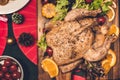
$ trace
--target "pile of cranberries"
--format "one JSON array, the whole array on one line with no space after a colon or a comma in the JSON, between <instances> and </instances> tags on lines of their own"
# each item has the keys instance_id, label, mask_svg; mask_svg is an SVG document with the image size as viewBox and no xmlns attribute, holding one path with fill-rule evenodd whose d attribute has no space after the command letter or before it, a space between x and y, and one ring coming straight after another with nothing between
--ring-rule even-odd
<instances>
[{"instance_id":1,"label":"pile of cranberries","mask_svg":"<svg viewBox=\"0 0 120 80\"><path fill-rule=\"evenodd\" d=\"M1 62L0 65L0 80L20 80L21 76L21 73L19 65L13 60L10 58L4 58L6 59L2 59L0 62Z\"/></svg>"}]
</instances>

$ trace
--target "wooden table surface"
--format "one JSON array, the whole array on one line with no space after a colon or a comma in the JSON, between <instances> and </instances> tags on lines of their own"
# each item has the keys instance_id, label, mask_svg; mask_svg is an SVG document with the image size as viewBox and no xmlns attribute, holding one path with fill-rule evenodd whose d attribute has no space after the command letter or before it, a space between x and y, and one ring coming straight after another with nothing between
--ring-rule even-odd
<instances>
[{"instance_id":1,"label":"wooden table surface","mask_svg":"<svg viewBox=\"0 0 120 80\"><path fill-rule=\"evenodd\" d=\"M108 75L104 78L100 78L100 80L120 80L120 36L117 41L113 44L112 44L111 48L114 49L115 53L116 51L117 61L117 62L115 66L111 69ZM46 20L43 16L42 18L41 12L41 8L42 4L41 6L41 0L38 0L38 40L40 40L40 37L42 33L41 34L42 30L43 26L44 28L44 22L45 24ZM39 67L38 65L39 69L39 77L38 75L39 79L40 80L51 80L48 74L44 72L41 68L40 63L42 59L43 54L42 53L40 49L38 50L39 58ZM119 3L120 1L118 0L114 0L117 5L117 8L115 10L116 14L115 19L112 23L116 24L119 28L120 27L119 22L120 22L119 19L119 8L120 4ZM70 80L70 73L62 74L63 73L59 74L59 76L55 79L60 80Z\"/></svg>"}]
</instances>

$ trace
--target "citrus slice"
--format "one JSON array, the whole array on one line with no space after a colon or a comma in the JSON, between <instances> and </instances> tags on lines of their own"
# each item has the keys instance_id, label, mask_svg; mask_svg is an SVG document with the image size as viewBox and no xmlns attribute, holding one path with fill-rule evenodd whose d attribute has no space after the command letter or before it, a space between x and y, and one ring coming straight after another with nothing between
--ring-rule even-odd
<instances>
[{"instance_id":1,"label":"citrus slice","mask_svg":"<svg viewBox=\"0 0 120 80\"><path fill-rule=\"evenodd\" d=\"M107 56L107 58L110 62L111 60L110 65L112 67L115 65L116 61L116 54L113 50L109 49Z\"/></svg>"},{"instance_id":2,"label":"citrus slice","mask_svg":"<svg viewBox=\"0 0 120 80\"><path fill-rule=\"evenodd\" d=\"M104 0L104 2L113 1L111 0Z\"/></svg>"},{"instance_id":3,"label":"citrus slice","mask_svg":"<svg viewBox=\"0 0 120 80\"><path fill-rule=\"evenodd\" d=\"M110 35L115 34L118 38L119 34L119 28L114 24L113 23L110 27L109 32L108 30L108 35Z\"/></svg>"},{"instance_id":4,"label":"citrus slice","mask_svg":"<svg viewBox=\"0 0 120 80\"><path fill-rule=\"evenodd\" d=\"M107 13L106 15L108 16L108 21L112 21L115 17L115 13L114 9L110 6L107 7L110 9Z\"/></svg>"},{"instance_id":5,"label":"citrus slice","mask_svg":"<svg viewBox=\"0 0 120 80\"><path fill-rule=\"evenodd\" d=\"M112 5L110 5L114 8L118 7L117 6L116 3L112 0L104 0L104 2L112 2Z\"/></svg>"},{"instance_id":6,"label":"citrus slice","mask_svg":"<svg viewBox=\"0 0 120 80\"><path fill-rule=\"evenodd\" d=\"M103 60L105 61L102 61L102 66L104 70L105 75L106 74L110 71L111 67L109 62L107 60Z\"/></svg>"},{"instance_id":7,"label":"citrus slice","mask_svg":"<svg viewBox=\"0 0 120 80\"><path fill-rule=\"evenodd\" d=\"M108 54L107 54L105 59L103 60L102 61L102 66L104 69L106 75L112 67L116 64L116 55L114 51L113 50L109 49Z\"/></svg>"},{"instance_id":8,"label":"citrus slice","mask_svg":"<svg viewBox=\"0 0 120 80\"><path fill-rule=\"evenodd\" d=\"M57 64L51 59L49 58L44 59L41 63L42 65L42 67L44 70L44 71L48 72L48 73L50 76L52 78L57 76L59 71L58 68Z\"/></svg>"},{"instance_id":9,"label":"citrus slice","mask_svg":"<svg viewBox=\"0 0 120 80\"><path fill-rule=\"evenodd\" d=\"M115 8L117 7L115 2L113 0L112 2L112 7Z\"/></svg>"},{"instance_id":10,"label":"citrus slice","mask_svg":"<svg viewBox=\"0 0 120 80\"><path fill-rule=\"evenodd\" d=\"M55 16L56 12L55 9L55 5L51 3L49 3L45 4L42 8L42 15L47 18L51 18Z\"/></svg>"}]
</instances>

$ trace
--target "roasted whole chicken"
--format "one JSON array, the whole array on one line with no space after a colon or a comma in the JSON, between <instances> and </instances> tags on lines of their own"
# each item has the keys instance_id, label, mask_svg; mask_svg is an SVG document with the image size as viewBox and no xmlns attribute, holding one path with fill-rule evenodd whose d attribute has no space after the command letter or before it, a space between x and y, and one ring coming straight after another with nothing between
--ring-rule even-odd
<instances>
[{"instance_id":1,"label":"roasted whole chicken","mask_svg":"<svg viewBox=\"0 0 120 80\"><path fill-rule=\"evenodd\" d=\"M51 22L51 21L45 24L46 29L48 29L48 33L46 35L46 41L49 47L50 46L53 50L53 59L57 64L63 73L73 70L73 69L81 63L80 59L83 58L86 60L93 62L94 61L98 61L102 59L106 56L107 52L110 47L111 43L116 37L115 35L106 36L107 32L109 28L107 25L107 24L100 26L99 25L97 22L95 17L100 13L101 13L101 10L95 10L89 11L85 9L75 9L68 12L68 13L64 20L64 21ZM96 30L93 29L97 26L98 27L100 27L100 29Z\"/></svg>"}]
</instances>

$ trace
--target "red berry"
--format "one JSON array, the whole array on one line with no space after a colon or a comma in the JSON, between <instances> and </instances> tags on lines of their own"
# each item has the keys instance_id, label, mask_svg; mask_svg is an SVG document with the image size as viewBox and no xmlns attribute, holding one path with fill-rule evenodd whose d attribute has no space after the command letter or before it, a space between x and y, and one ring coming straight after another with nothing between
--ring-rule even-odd
<instances>
[{"instance_id":1,"label":"red berry","mask_svg":"<svg viewBox=\"0 0 120 80\"><path fill-rule=\"evenodd\" d=\"M93 0L85 0L86 3L89 4L93 2Z\"/></svg>"},{"instance_id":2,"label":"red berry","mask_svg":"<svg viewBox=\"0 0 120 80\"><path fill-rule=\"evenodd\" d=\"M17 71L18 69L17 65L16 64L12 64L9 69L10 69L11 72Z\"/></svg>"},{"instance_id":3,"label":"red berry","mask_svg":"<svg viewBox=\"0 0 120 80\"><path fill-rule=\"evenodd\" d=\"M5 78L7 79L11 79L11 74L7 72L6 74L5 72Z\"/></svg>"},{"instance_id":4,"label":"red berry","mask_svg":"<svg viewBox=\"0 0 120 80\"><path fill-rule=\"evenodd\" d=\"M21 73L17 71L16 71L12 73L12 78L15 79L19 79L21 77Z\"/></svg>"},{"instance_id":5,"label":"red berry","mask_svg":"<svg viewBox=\"0 0 120 80\"><path fill-rule=\"evenodd\" d=\"M97 18L97 21L99 25L103 25L105 23L106 19L104 16L101 16Z\"/></svg>"},{"instance_id":6,"label":"red berry","mask_svg":"<svg viewBox=\"0 0 120 80\"><path fill-rule=\"evenodd\" d=\"M8 78L10 79L6 79L9 80L13 80L13 78Z\"/></svg>"},{"instance_id":7,"label":"red berry","mask_svg":"<svg viewBox=\"0 0 120 80\"><path fill-rule=\"evenodd\" d=\"M48 33L46 32L50 31L44 28L43 29L43 33Z\"/></svg>"},{"instance_id":8,"label":"red berry","mask_svg":"<svg viewBox=\"0 0 120 80\"><path fill-rule=\"evenodd\" d=\"M48 0L41 0L41 1L43 5L49 2Z\"/></svg>"},{"instance_id":9,"label":"red berry","mask_svg":"<svg viewBox=\"0 0 120 80\"><path fill-rule=\"evenodd\" d=\"M53 51L52 48L48 47L47 47L46 51L50 57L51 56L53 55Z\"/></svg>"},{"instance_id":10,"label":"red berry","mask_svg":"<svg viewBox=\"0 0 120 80\"><path fill-rule=\"evenodd\" d=\"M0 71L0 77L1 79L4 75L4 72Z\"/></svg>"},{"instance_id":11,"label":"red berry","mask_svg":"<svg viewBox=\"0 0 120 80\"><path fill-rule=\"evenodd\" d=\"M46 31L46 29L44 27L42 32L45 33Z\"/></svg>"},{"instance_id":12,"label":"red berry","mask_svg":"<svg viewBox=\"0 0 120 80\"><path fill-rule=\"evenodd\" d=\"M12 62L10 58L8 58L4 61L4 65L8 67L9 66L13 63Z\"/></svg>"},{"instance_id":13,"label":"red berry","mask_svg":"<svg viewBox=\"0 0 120 80\"><path fill-rule=\"evenodd\" d=\"M7 66L3 65L2 65L1 69L3 72L7 72L8 70Z\"/></svg>"},{"instance_id":14,"label":"red berry","mask_svg":"<svg viewBox=\"0 0 120 80\"><path fill-rule=\"evenodd\" d=\"M2 64L0 64L0 71L2 67Z\"/></svg>"},{"instance_id":15,"label":"red berry","mask_svg":"<svg viewBox=\"0 0 120 80\"><path fill-rule=\"evenodd\" d=\"M1 80L8 80L5 78L1 78Z\"/></svg>"}]
</instances>

